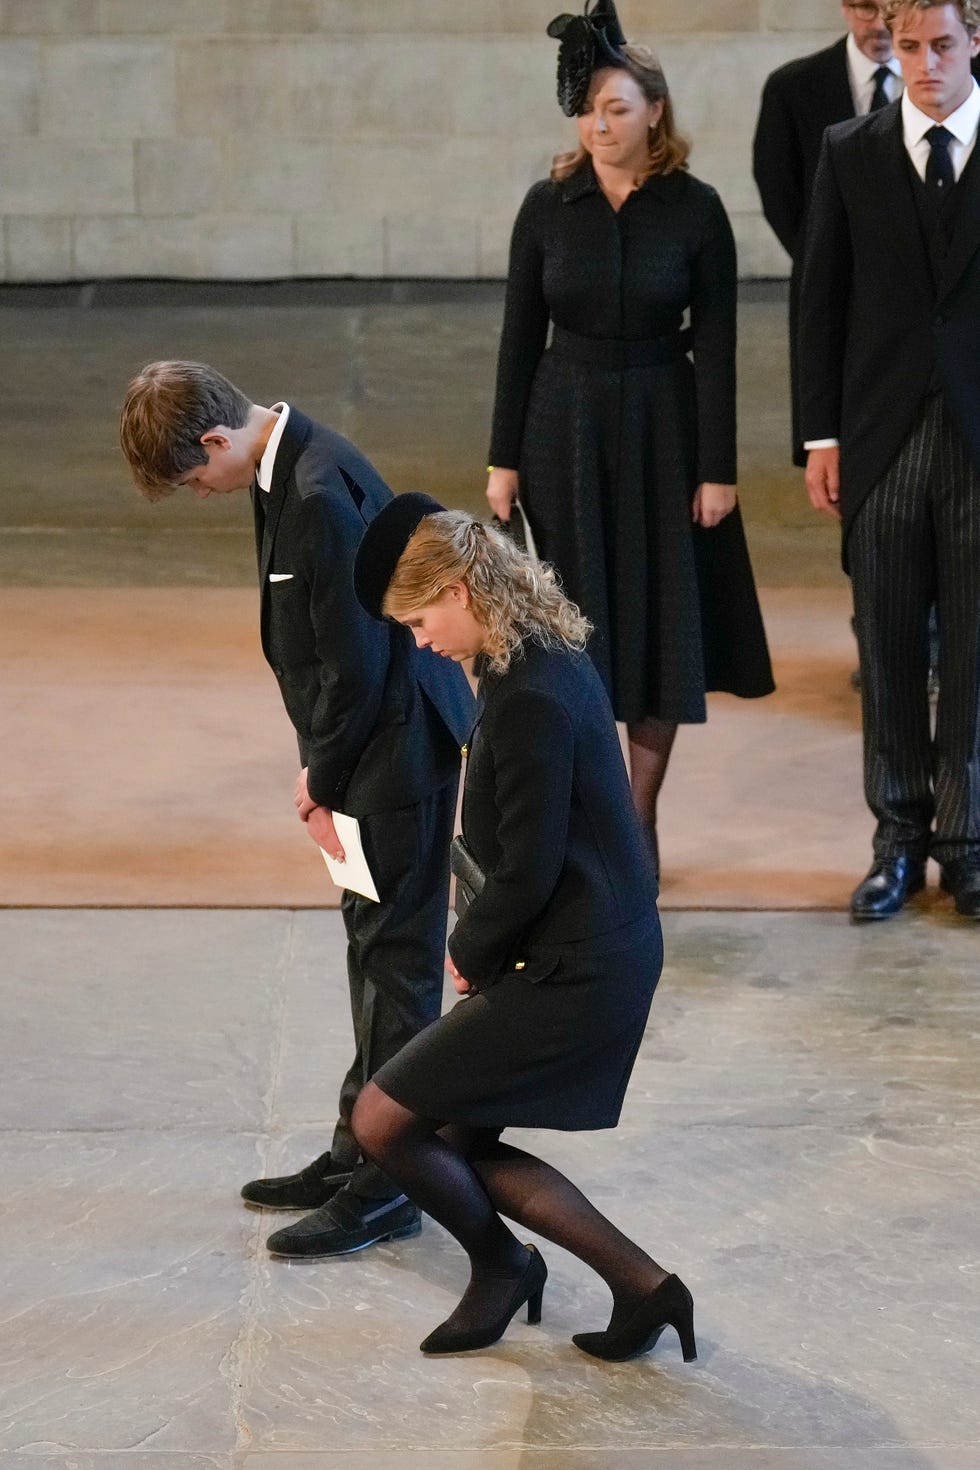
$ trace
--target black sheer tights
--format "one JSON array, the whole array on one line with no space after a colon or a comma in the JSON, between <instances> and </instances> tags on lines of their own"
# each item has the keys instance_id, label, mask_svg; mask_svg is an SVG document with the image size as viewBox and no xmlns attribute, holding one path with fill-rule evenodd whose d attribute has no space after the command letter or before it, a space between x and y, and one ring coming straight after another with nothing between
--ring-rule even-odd
<instances>
[{"instance_id":1,"label":"black sheer tights","mask_svg":"<svg viewBox=\"0 0 980 1470\"><path fill-rule=\"evenodd\" d=\"M665 1280L666 1272L601 1214L569 1180L545 1161L501 1142L498 1129L463 1129L417 1116L369 1082L358 1099L352 1124L363 1152L400 1183L404 1191L458 1240L471 1261L471 1281L450 1322L461 1329L493 1316L507 1290L522 1275L528 1261L525 1249L500 1218L501 1214L566 1249L594 1269L611 1288L614 1304L610 1328L615 1331L641 1300Z\"/></svg>"}]
</instances>

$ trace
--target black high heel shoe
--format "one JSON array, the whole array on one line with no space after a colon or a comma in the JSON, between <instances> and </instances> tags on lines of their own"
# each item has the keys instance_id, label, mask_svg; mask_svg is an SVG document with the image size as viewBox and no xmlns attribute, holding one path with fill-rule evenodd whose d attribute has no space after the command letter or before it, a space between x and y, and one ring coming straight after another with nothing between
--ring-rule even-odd
<instances>
[{"instance_id":1,"label":"black high heel shoe","mask_svg":"<svg viewBox=\"0 0 980 1470\"><path fill-rule=\"evenodd\" d=\"M576 1334L572 1340L577 1347L594 1356L608 1361L622 1361L641 1355L652 1348L668 1325L677 1330L685 1363L695 1361L697 1357L693 1318L693 1298L684 1283L675 1275L671 1275L642 1301L625 1324L614 1333L607 1331Z\"/></svg>"},{"instance_id":2,"label":"black high heel shoe","mask_svg":"<svg viewBox=\"0 0 980 1470\"><path fill-rule=\"evenodd\" d=\"M488 1346L499 1340L520 1308L527 1302L527 1321L532 1324L540 1322L544 1287L548 1273L542 1257L533 1245L528 1245L529 1258L523 1274L514 1285L505 1307L493 1320L464 1331L457 1331L449 1327L448 1321L435 1329L419 1346L423 1353L442 1354L469 1351Z\"/></svg>"}]
</instances>

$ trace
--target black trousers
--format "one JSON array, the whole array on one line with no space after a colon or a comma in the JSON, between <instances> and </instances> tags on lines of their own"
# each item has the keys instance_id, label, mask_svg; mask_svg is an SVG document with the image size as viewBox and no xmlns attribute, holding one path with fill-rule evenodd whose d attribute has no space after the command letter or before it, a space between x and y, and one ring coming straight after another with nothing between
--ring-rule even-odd
<instances>
[{"instance_id":1,"label":"black trousers","mask_svg":"<svg viewBox=\"0 0 980 1470\"><path fill-rule=\"evenodd\" d=\"M456 807L457 789L455 781L417 804L360 819L362 842L382 903L376 903L345 891L340 904L348 939L347 963L356 1054L341 1087L339 1113L331 1145L332 1163L354 1170L351 1186L358 1194L371 1198L392 1198L402 1191L372 1164L362 1162L351 1127L351 1114L363 1084L416 1034L440 1016L443 988L449 881L449 852Z\"/></svg>"},{"instance_id":2,"label":"black trousers","mask_svg":"<svg viewBox=\"0 0 980 1470\"><path fill-rule=\"evenodd\" d=\"M855 516L848 547L862 679L865 796L877 822L873 851L879 859L904 853L934 856L942 865L960 857L980 863L980 474L970 459L941 393L927 399L900 452ZM927 684L929 661L928 612L935 601L939 633L939 696L934 737L931 731Z\"/></svg>"}]
</instances>

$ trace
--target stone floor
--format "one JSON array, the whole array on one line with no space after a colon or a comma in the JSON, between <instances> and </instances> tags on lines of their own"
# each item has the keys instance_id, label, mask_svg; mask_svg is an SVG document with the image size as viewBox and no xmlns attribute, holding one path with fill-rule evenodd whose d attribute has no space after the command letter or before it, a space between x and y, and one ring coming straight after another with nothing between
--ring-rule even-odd
<instances>
[{"instance_id":1,"label":"stone floor","mask_svg":"<svg viewBox=\"0 0 980 1470\"><path fill-rule=\"evenodd\" d=\"M341 919L337 913L49 911L0 913L4 1022L0 1031L3 1302L0 1461L5 1470L366 1470L380 1463L431 1470L973 1470L980 1458L976 1373L980 1286L976 1217L980 1164L976 1039L980 1013L975 932L921 915L855 931L835 915L671 914L665 920L667 965L617 1133L528 1136L696 1292L700 1363L685 1367L671 1332L645 1360L606 1366L578 1354L570 1333L604 1321L606 1291L574 1258L544 1245L551 1273L540 1328L517 1323L492 1350L443 1360L422 1359L416 1345L451 1306L466 1277L456 1245L429 1221L420 1238L330 1263L273 1262L262 1240L283 1218L245 1210L236 1188L258 1171L287 1169L318 1152L348 1048Z\"/></svg>"},{"instance_id":2,"label":"stone floor","mask_svg":"<svg viewBox=\"0 0 980 1470\"><path fill-rule=\"evenodd\" d=\"M487 1353L428 1362L416 1345L460 1293L465 1270L457 1247L431 1222L418 1239L328 1264L272 1262L262 1241L281 1221L242 1208L237 1186L260 1170L290 1169L322 1149L349 1046L340 917L269 886L294 838L275 802L295 759L271 679L256 660L248 506L240 502L143 504L128 485L115 442L115 417L126 378L149 356L204 356L263 399L285 394L359 441L394 483L478 507L500 305L500 288L290 283L257 288L120 285L58 291L0 288L5 453L0 459L0 1146L0 1467L4 1470L603 1470L976 1470L980 1457L975 1363L980 1321L977 933L934 895L885 926L853 929L840 909L867 853L846 605L833 528L815 521L786 458L785 304L778 289L746 289L740 333L741 502L781 665L764 728L722 709L679 744L664 805L668 903L693 890L703 902L825 904L838 912L667 912L666 969L618 1132L541 1138L540 1147L694 1288L701 1362L686 1368L670 1335L641 1363L603 1366L576 1353L569 1335L604 1321L605 1292L573 1258L545 1245L551 1274L540 1328L517 1324ZM151 903L221 903L262 906L149 909ZM214 664L235 676L214 691Z\"/></svg>"}]
</instances>

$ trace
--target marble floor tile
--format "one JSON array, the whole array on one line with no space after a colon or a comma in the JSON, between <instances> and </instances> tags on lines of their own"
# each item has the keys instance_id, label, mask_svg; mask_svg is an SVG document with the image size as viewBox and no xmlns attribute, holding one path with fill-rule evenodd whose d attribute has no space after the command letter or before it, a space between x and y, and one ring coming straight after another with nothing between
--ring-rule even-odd
<instances>
[{"instance_id":1,"label":"marble floor tile","mask_svg":"<svg viewBox=\"0 0 980 1470\"><path fill-rule=\"evenodd\" d=\"M515 1133L578 1181L607 1214L688 1281L696 1295L700 1362L684 1366L673 1332L635 1364L601 1364L578 1353L569 1337L606 1320L607 1290L573 1257L540 1241L550 1272L540 1327L519 1322L488 1352L430 1361L417 1352L420 1338L451 1309L466 1279L458 1246L430 1220L420 1236L335 1261L290 1262L269 1258L263 1240L291 1216L243 1209L237 1189L257 1171L295 1168L328 1144L336 1089L350 1056L341 917L335 912L5 911L0 912L0 1170L0 1468L23 1470L377 1470L711 1470L973 1470L980 1458L975 1362L980 1330L980 1271L975 1211L980 1188L980 1103L975 1060L980 1004L975 930L920 914L861 930L832 914L675 913L665 916L666 966L619 1130L593 1134Z\"/></svg>"}]
</instances>

